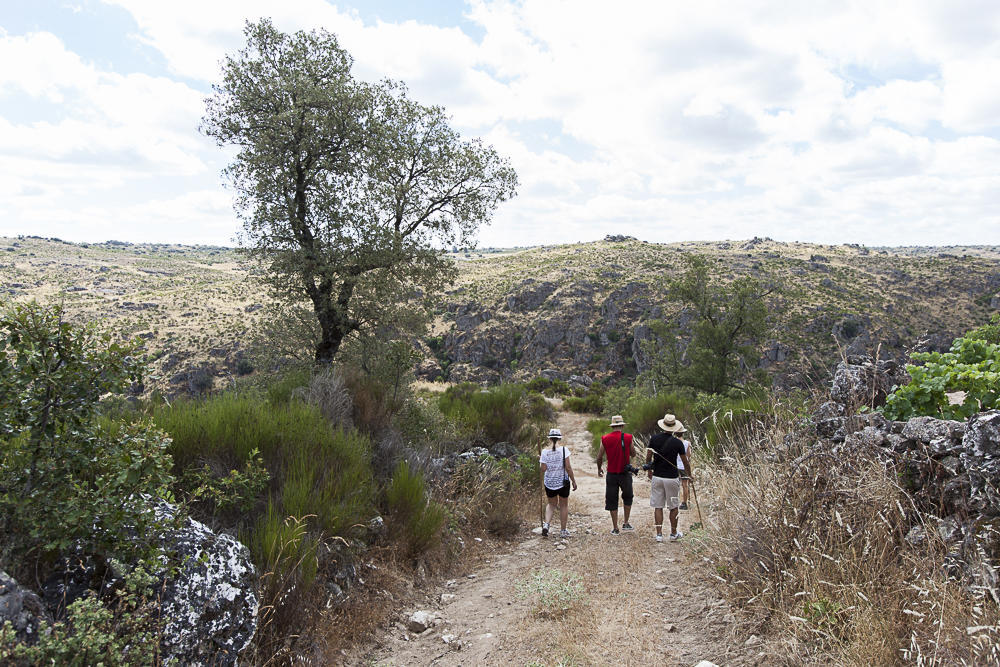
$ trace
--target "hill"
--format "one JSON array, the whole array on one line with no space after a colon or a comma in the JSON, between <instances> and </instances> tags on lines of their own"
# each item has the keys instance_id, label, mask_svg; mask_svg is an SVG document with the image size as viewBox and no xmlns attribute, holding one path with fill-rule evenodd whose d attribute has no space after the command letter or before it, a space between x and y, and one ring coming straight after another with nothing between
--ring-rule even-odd
<instances>
[{"instance_id":1,"label":"hill","mask_svg":"<svg viewBox=\"0 0 1000 667\"><path fill-rule=\"evenodd\" d=\"M666 283L682 270L684 254L699 253L711 258L721 279L769 274L780 280L782 313L758 361L783 385L805 385L828 374L841 349L873 349L881 344L882 353L899 357L907 347L945 349L956 335L984 321L1000 304L1000 248L990 246L874 248L774 242L768 239L729 242L656 244L627 239L541 247L502 253L457 254L461 272L455 287L441 298L430 335L421 343L427 359L418 370L424 378L492 382L507 379L529 379L548 369L563 377L579 373L610 382L629 377L644 367L639 342L649 336L649 320L676 317L681 307L671 296ZM141 335L154 357L151 385L169 392L200 391L254 370L250 336L269 301L264 288L246 272L233 248L129 243L75 244L35 237L0 239L0 292L9 298L61 301L75 319L100 322L122 335Z\"/></svg>"}]
</instances>

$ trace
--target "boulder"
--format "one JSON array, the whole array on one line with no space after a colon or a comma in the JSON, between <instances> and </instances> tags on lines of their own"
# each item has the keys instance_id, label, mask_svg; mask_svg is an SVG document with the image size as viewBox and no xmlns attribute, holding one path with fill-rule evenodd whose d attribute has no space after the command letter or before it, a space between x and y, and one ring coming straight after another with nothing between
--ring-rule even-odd
<instances>
[{"instance_id":1,"label":"boulder","mask_svg":"<svg viewBox=\"0 0 1000 667\"><path fill-rule=\"evenodd\" d=\"M501 442L493 445L489 448L489 453L496 458L512 458L520 454L520 450L514 445L508 442Z\"/></svg>"},{"instance_id":2,"label":"boulder","mask_svg":"<svg viewBox=\"0 0 1000 667\"><path fill-rule=\"evenodd\" d=\"M202 523L187 518L177 527L166 531L160 538L161 546L170 557L170 566L161 586L161 613L165 623L161 647L165 664L175 661L179 664L235 664L239 655L251 642L257 627L258 600L255 593L257 576L247 547L229 535L215 533ZM177 509L161 500L156 507L157 516L172 520Z\"/></svg>"},{"instance_id":3,"label":"boulder","mask_svg":"<svg viewBox=\"0 0 1000 667\"><path fill-rule=\"evenodd\" d=\"M472 447L471 449L460 454L459 457L462 461L473 459L478 459L488 455L491 453L485 447Z\"/></svg>"},{"instance_id":4,"label":"boulder","mask_svg":"<svg viewBox=\"0 0 1000 667\"><path fill-rule=\"evenodd\" d=\"M412 632L419 634L432 627L436 616L432 611L420 610L411 614L407 621L407 629Z\"/></svg>"},{"instance_id":5,"label":"boulder","mask_svg":"<svg viewBox=\"0 0 1000 667\"><path fill-rule=\"evenodd\" d=\"M35 644L43 626L51 624L52 620L38 595L22 586L5 572L0 569L0 627L9 621L14 629L16 640L31 645Z\"/></svg>"},{"instance_id":6,"label":"boulder","mask_svg":"<svg viewBox=\"0 0 1000 667\"><path fill-rule=\"evenodd\" d=\"M938 419L927 416L917 416L909 419L903 428L901 435L905 438L926 443L939 439L946 439L960 441L965 433L966 425L962 422Z\"/></svg>"},{"instance_id":7,"label":"boulder","mask_svg":"<svg viewBox=\"0 0 1000 667\"><path fill-rule=\"evenodd\" d=\"M1000 410L992 410L975 415L968 421L962 442L962 447L959 457L969 477L970 493L970 502L975 510L987 517L1000 517L1000 494L997 487L997 479L1000 479Z\"/></svg>"},{"instance_id":8,"label":"boulder","mask_svg":"<svg viewBox=\"0 0 1000 667\"><path fill-rule=\"evenodd\" d=\"M896 385L905 384L909 377L894 360L873 361L870 357L852 355L837 365L831 390L831 399L842 404L851 412L861 406L877 407L884 404L886 397Z\"/></svg>"}]
</instances>

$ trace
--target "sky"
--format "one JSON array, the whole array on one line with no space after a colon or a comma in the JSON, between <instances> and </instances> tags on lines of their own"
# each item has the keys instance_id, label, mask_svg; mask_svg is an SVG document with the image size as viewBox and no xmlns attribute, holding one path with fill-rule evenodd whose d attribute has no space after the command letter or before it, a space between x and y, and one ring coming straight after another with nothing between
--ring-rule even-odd
<instances>
[{"instance_id":1,"label":"sky","mask_svg":"<svg viewBox=\"0 0 1000 667\"><path fill-rule=\"evenodd\" d=\"M334 1L314 0L0 0L0 237L31 234L81 242L109 240L233 245L240 226L221 172L233 155L197 130L224 55L242 46L244 22L268 16L283 31L322 28L333 33L354 58L354 76L371 81L387 77L405 82L413 99L445 107L463 138L480 138L509 158L519 175L518 195L501 206L479 235L480 246L506 247L595 240L622 233L655 242L743 239L759 236L784 241L878 245L1000 244L1000 3L990 0L775 2L530 0Z\"/></svg>"}]
</instances>

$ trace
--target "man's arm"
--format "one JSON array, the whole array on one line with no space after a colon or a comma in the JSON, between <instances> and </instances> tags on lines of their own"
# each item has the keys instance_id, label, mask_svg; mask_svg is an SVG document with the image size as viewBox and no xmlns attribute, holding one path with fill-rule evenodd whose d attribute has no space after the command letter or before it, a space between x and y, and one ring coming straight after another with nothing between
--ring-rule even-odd
<instances>
[{"instance_id":1,"label":"man's arm","mask_svg":"<svg viewBox=\"0 0 1000 667\"><path fill-rule=\"evenodd\" d=\"M602 444L599 449L599 452L597 460L597 465L598 477L603 476L603 468L605 452Z\"/></svg>"},{"instance_id":2,"label":"man's arm","mask_svg":"<svg viewBox=\"0 0 1000 667\"><path fill-rule=\"evenodd\" d=\"M651 448L647 446L645 460L646 464L649 464L651 461L653 456L653 452ZM647 471L647 476L650 480L652 477L652 468Z\"/></svg>"}]
</instances>

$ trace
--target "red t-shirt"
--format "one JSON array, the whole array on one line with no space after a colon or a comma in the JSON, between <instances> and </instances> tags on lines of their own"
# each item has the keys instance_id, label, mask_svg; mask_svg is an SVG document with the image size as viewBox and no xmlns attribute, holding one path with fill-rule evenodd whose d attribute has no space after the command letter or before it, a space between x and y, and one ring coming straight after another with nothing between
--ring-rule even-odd
<instances>
[{"instance_id":1,"label":"red t-shirt","mask_svg":"<svg viewBox=\"0 0 1000 667\"><path fill-rule=\"evenodd\" d=\"M622 433L616 431L602 436L602 442L607 458L607 472L612 474L617 473L623 473L626 459L621 446L622 440ZM625 452L630 452L632 443L632 434L624 433Z\"/></svg>"}]
</instances>

